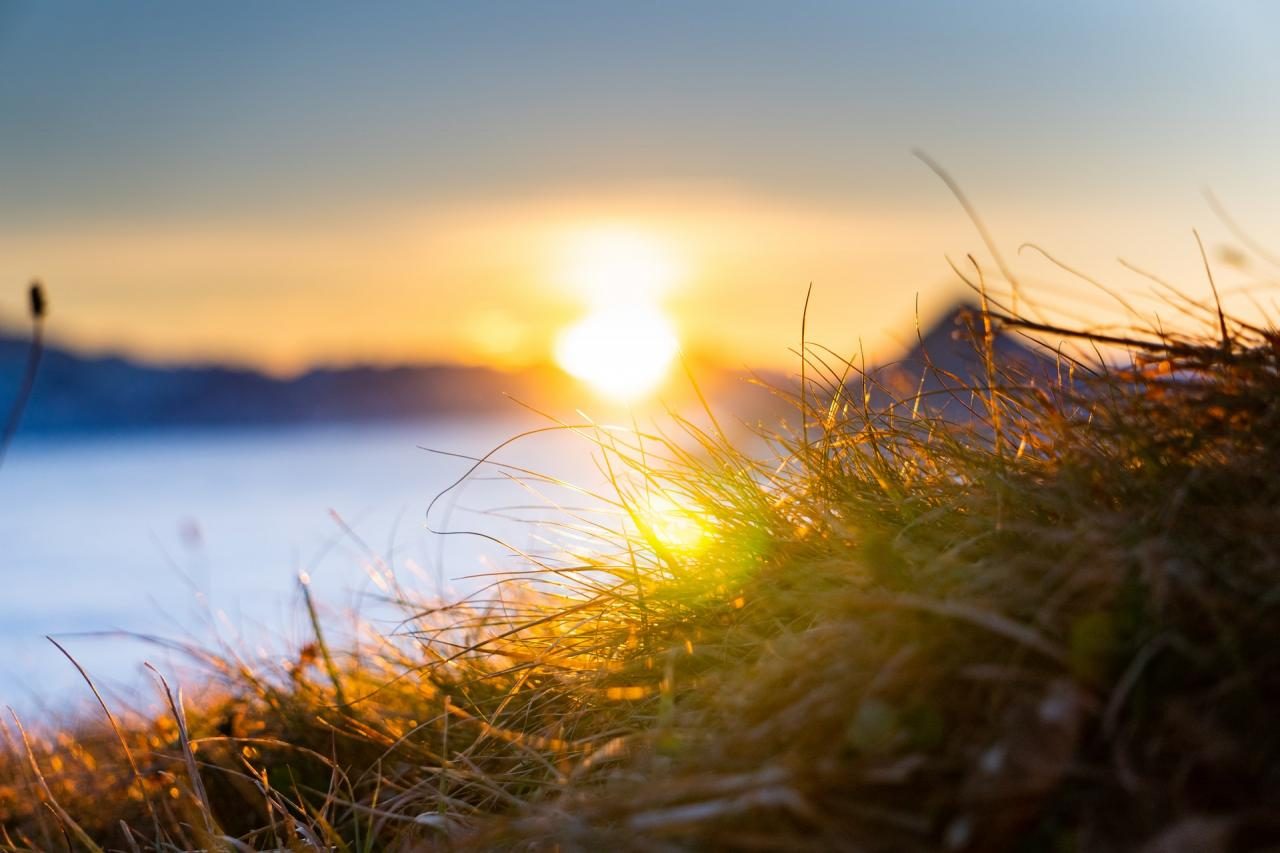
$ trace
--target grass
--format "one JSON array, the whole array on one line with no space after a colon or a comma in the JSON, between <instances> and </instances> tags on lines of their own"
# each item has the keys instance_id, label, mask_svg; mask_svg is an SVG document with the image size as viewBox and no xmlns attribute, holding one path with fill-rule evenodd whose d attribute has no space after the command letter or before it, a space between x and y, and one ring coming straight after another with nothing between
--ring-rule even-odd
<instances>
[{"instance_id":1,"label":"grass","mask_svg":"<svg viewBox=\"0 0 1280 853\"><path fill-rule=\"evenodd\" d=\"M226 651L199 652L211 686L189 701L163 683L164 714L108 710L63 731L33 730L6 719L0 766L0 842L6 850L491 849L720 849L973 850L1244 849L1280 840L1280 618L1280 334L1186 304L1204 333L1132 332L1103 341L1130 353L1122 368L1060 355L1045 368L1000 364L991 341L997 330L1092 342L1089 336L988 310L970 318L982 366L977 376L920 375L898 394L827 351L806 345L804 387L778 390L803 425L765 435L772 453L744 454L717 429L674 419L673 437L564 425L590 440L615 485L606 520L565 510L564 528L579 537L571 551L525 558L524 571L459 604L406 601L403 628L339 650L325 643L308 597L317 639L273 671Z\"/></svg>"}]
</instances>

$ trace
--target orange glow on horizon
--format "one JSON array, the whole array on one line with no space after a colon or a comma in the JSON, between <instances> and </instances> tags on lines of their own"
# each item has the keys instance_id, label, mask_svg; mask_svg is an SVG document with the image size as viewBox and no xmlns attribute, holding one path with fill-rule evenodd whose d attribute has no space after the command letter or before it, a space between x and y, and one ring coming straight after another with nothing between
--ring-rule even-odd
<instances>
[{"instance_id":1,"label":"orange glow on horizon","mask_svg":"<svg viewBox=\"0 0 1280 853\"><path fill-rule=\"evenodd\" d=\"M968 222L945 205L927 211L818 203L714 187L621 188L597 193L567 189L550 197L464 200L382 209L333 210L306 217L94 223L72 222L0 234L0 272L19 282L36 273L47 282L53 302L51 337L59 345L169 362L208 361L250 366L289 376L318 364L464 363L518 369L546 364L573 323L635 296L679 332L680 347L726 365L791 369L806 287L815 284L807 336L840 352L865 351L871 361L895 357L913 342L916 303L926 323L966 292L941 257L960 257L974 246ZM1204 278L1199 255L1178 235L1120 213L1067 211L1019 221L1015 234L1033 236L1073 233L1072 264L1106 273L1117 248L1191 288ZM1056 283L1047 300L1113 317L1113 309L1095 289L1055 280L1043 259L1005 246L1019 273ZM20 288L0 293L0 327L24 315ZM1215 271L1224 297L1255 273L1222 265Z\"/></svg>"}]
</instances>

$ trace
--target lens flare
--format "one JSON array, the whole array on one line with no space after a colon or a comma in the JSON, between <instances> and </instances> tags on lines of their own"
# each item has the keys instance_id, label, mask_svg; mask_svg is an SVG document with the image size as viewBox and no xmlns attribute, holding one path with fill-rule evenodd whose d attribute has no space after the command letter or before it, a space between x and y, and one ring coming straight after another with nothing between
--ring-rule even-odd
<instances>
[{"instance_id":1,"label":"lens flare","mask_svg":"<svg viewBox=\"0 0 1280 853\"><path fill-rule=\"evenodd\" d=\"M706 534L704 528L693 511L670 497L661 493L650 495L639 509L639 519L663 546L674 551L687 553L695 551L702 545Z\"/></svg>"}]
</instances>

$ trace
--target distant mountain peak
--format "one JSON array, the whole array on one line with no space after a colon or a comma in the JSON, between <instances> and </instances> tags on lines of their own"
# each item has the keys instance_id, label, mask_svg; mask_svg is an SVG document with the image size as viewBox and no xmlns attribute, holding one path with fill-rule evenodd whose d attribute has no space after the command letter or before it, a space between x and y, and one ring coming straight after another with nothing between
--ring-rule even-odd
<instances>
[{"instance_id":1,"label":"distant mountain peak","mask_svg":"<svg viewBox=\"0 0 1280 853\"><path fill-rule=\"evenodd\" d=\"M961 378L968 378L974 369L985 369L982 349L984 332L982 307L971 300L960 300L922 333L914 345L899 359L891 364L907 367L923 367L928 365ZM1050 361L1043 350L1016 333L1011 332L993 318L992 323L993 336L992 343L995 361L999 365L1038 369L1041 364Z\"/></svg>"}]
</instances>

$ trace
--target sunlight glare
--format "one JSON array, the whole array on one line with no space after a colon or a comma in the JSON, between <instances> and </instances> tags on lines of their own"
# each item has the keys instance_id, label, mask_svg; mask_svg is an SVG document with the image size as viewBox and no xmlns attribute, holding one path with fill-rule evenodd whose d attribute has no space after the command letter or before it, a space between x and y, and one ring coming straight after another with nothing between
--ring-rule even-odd
<instances>
[{"instance_id":1,"label":"sunlight glare","mask_svg":"<svg viewBox=\"0 0 1280 853\"><path fill-rule=\"evenodd\" d=\"M704 527L690 509L665 494L657 493L650 495L640 509L640 517L643 524L648 527L653 536L668 549L684 553L696 551L703 542L705 535Z\"/></svg>"},{"instance_id":2,"label":"sunlight glare","mask_svg":"<svg viewBox=\"0 0 1280 853\"><path fill-rule=\"evenodd\" d=\"M588 383L602 396L621 402L633 402L655 390L665 377L679 348L675 330L660 306L662 298L675 286L683 274L671 248L650 234L625 228L601 226L579 231L570 237L561 273L565 282L572 286L589 307L585 317L561 333L555 344L555 360L566 372Z\"/></svg>"},{"instance_id":3,"label":"sunlight glare","mask_svg":"<svg viewBox=\"0 0 1280 853\"><path fill-rule=\"evenodd\" d=\"M658 310L650 306L622 305L597 309L561 334L555 346L556 362L568 373L588 383L603 396L622 402L631 402L654 390L663 380L679 348L673 327Z\"/></svg>"},{"instance_id":4,"label":"sunlight glare","mask_svg":"<svg viewBox=\"0 0 1280 853\"><path fill-rule=\"evenodd\" d=\"M622 303L637 304L652 304L673 287L682 274L680 267L671 251L663 243L644 233L621 228L602 227L579 233L570 242L562 273L567 283L592 304L601 307Z\"/></svg>"}]
</instances>

